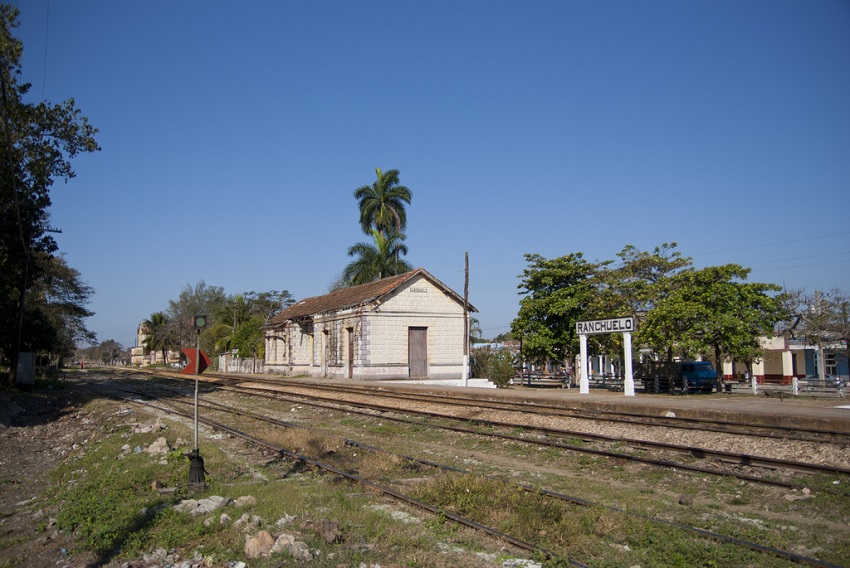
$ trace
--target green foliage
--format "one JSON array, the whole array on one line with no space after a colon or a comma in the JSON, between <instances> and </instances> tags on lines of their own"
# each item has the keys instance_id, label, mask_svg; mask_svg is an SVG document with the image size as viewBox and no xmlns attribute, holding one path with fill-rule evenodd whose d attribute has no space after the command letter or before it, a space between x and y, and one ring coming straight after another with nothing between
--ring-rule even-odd
<instances>
[{"instance_id":1,"label":"green foliage","mask_svg":"<svg viewBox=\"0 0 850 568\"><path fill-rule=\"evenodd\" d=\"M711 354L717 364L727 356L751 363L763 354L758 338L771 335L777 323L789 318L778 285L745 282L750 269L732 264L695 270L691 268L691 260L676 251L676 243L666 243L649 253L628 245L618 254L620 262L607 261L590 264L578 252L549 261L539 255L526 255L529 266L522 274L520 312L512 324L513 335L522 339L522 356L530 361L561 360L578 352L578 341L574 326L577 321L629 316L635 317L638 323L633 342L634 347L645 345L668 358L677 355L692 357ZM589 336L588 341L591 352L620 353L623 347L620 334Z\"/></svg>"},{"instance_id":2,"label":"green foliage","mask_svg":"<svg viewBox=\"0 0 850 568\"><path fill-rule=\"evenodd\" d=\"M331 286L338 288L371 282L413 270L411 264L399 258L409 252L405 244L406 214L405 205L411 203L412 193L407 187L399 185L399 170L390 170L385 173L376 168L377 180L370 186L363 186L354 191L354 197L358 200L361 228L364 233L373 237L374 243L359 242L348 249L348 255L356 258L346 266L340 278Z\"/></svg>"},{"instance_id":3,"label":"green foliage","mask_svg":"<svg viewBox=\"0 0 850 568\"><path fill-rule=\"evenodd\" d=\"M763 353L758 337L772 334L775 324L788 318L782 300L777 294L782 289L777 285L745 282L749 270L733 263L721 266L683 272L673 277L670 292L646 317L640 338L659 352L676 352L688 357L711 353L719 364L725 355L751 363Z\"/></svg>"},{"instance_id":4,"label":"green foliage","mask_svg":"<svg viewBox=\"0 0 850 568\"><path fill-rule=\"evenodd\" d=\"M90 314L83 307L92 290L80 282L78 273L53 256L58 249L48 224L52 185L58 179L69 180L75 176L70 160L81 153L100 150L94 137L97 132L80 113L72 98L56 105L45 101L36 104L25 102L31 85L20 81L23 45L12 33L18 25L18 9L4 3L0 7L0 82L2 86L2 116L0 120L0 146L2 154L0 177L0 319L0 358L11 360L12 376L15 371L19 345L28 350L66 350L76 339L93 340L93 336L81 323ZM48 310L36 299L27 298L31 292L38 296L59 293L74 301L64 305L56 300ZM57 276L61 282L59 289L51 279Z\"/></svg>"},{"instance_id":5,"label":"green foliage","mask_svg":"<svg viewBox=\"0 0 850 568\"><path fill-rule=\"evenodd\" d=\"M393 233L401 235L406 228L406 215L405 204L409 205L413 194L407 187L399 185L399 172L395 168L384 173L376 167L377 180L370 186L363 186L354 191L354 196L358 201L360 213L360 224L364 234L369 235L373 228L377 230L386 237Z\"/></svg>"},{"instance_id":6,"label":"green foliage","mask_svg":"<svg viewBox=\"0 0 850 568\"><path fill-rule=\"evenodd\" d=\"M348 255L356 258L346 266L343 272L343 279L349 285L364 284L410 271L414 267L408 262L399 258L399 254L406 254L408 249L403 243L404 236L392 232L388 236L372 228L373 244L361 242L349 248Z\"/></svg>"},{"instance_id":7,"label":"green foliage","mask_svg":"<svg viewBox=\"0 0 850 568\"><path fill-rule=\"evenodd\" d=\"M160 352L162 355L162 362L167 365L168 363L168 352L178 346L175 335L173 326L164 312L155 312L146 320L142 324L145 334L142 346L145 354L149 354L153 352Z\"/></svg>"},{"instance_id":8,"label":"green foliage","mask_svg":"<svg viewBox=\"0 0 850 568\"><path fill-rule=\"evenodd\" d=\"M516 371L514 357L511 352L504 350L495 350L488 347L472 348L471 355L473 376L478 377L487 378L499 388L504 388L508 386Z\"/></svg>"},{"instance_id":9,"label":"green foliage","mask_svg":"<svg viewBox=\"0 0 850 568\"><path fill-rule=\"evenodd\" d=\"M254 318L259 318L263 323L295 302L292 296L287 290L281 291L273 290L266 292L250 292L228 296L221 304L213 314L216 324L204 330L202 342L210 351L218 353L225 352L235 348L242 348L233 343L238 329ZM243 336L248 332L243 330Z\"/></svg>"},{"instance_id":10,"label":"green foliage","mask_svg":"<svg viewBox=\"0 0 850 568\"><path fill-rule=\"evenodd\" d=\"M575 332L575 322L587 317L596 290L595 279L600 265L587 262L581 253L572 253L566 256L550 260L536 254L526 254L525 258L529 265L523 272L519 286L521 297L519 314L511 325L512 336L522 338L522 355L526 360L543 361L548 359L563 360L567 355L578 352L578 337Z\"/></svg>"},{"instance_id":11,"label":"green foliage","mask_svg":"<svg viewBox=\"0 0 850 568\"><path fill-rule=\"evenodd\" d=\"M239 356L244 358L251 357L261 357L263 353L264 339L263 332L261 328L265 320L258 316L254 316L239 326L233 336L231 347L239 350Z\"/></svg>"},{"instance_id":12,"label":"green foliage","mask_svg":"<svg viewBox=\"0 0 850 568\"><path fill-rule=\"evenodd\" d=\"M181 291L177 300L169 300L169 306L166 313L172 324L175 345L194 347L197 341L196 331L193 319L195 315L206 315L214 321L215 316L225 301L226 297L223 287L207 285L203 279L193 286L187 284Z\"/></svg>"}]
</instances>

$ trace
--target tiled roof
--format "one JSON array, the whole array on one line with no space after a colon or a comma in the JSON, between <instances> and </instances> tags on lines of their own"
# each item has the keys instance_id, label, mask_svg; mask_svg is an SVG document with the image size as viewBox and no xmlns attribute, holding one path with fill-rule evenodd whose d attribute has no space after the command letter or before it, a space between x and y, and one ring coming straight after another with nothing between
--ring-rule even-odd
<instances>
[{"instance_id":1,"label":"tiled roof","mask_svg":"<svg viewBox=\"0 0 850 568\"><path fill-rule=\"evenodd\" d=\"M306 298L294 304L269 320L263 327L268 328L275 328L290 320L302 318L316 314L342 310L368 304L391 292L407 281L421 274L452 295L462 304L464 300L448 288L421 267L409 272L369 283L338 290L326 295ZM477 311L470 304L469 311Z\"/></svg>"}]
</instances>

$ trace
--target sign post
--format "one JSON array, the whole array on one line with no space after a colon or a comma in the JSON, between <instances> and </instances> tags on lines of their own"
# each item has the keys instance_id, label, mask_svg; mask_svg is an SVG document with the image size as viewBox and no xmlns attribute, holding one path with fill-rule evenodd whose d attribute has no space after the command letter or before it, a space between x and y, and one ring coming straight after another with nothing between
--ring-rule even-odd
<instances>
[{"instance_id":1,"label":"sign post","mask_svg":"<svg viewBox=\"0 0 850 568\"><path fill-rule=\"evenodd\" d=\"M194 449L189 453L190 465L188 484L190 489L198 491L205 487L205 471L203 458L200 456L198 436L199 428L199 374L206 369L210 362L209 357L200 348L200 337L201 331L207 324L207 317L203 315L195 315L193 321L197 335L196 349L183 349L189 360L186 366L180 373L191 374L194 370L195 378L194 403Z\"/></svg>"},{"instance_id":2,"label":"sign post","mask_svg":"<svg viewBox=\"0 0 850 568\"><path fill-rule=\"evenodd\" d=\"M622 333L624 342L624 388L625 396L635 396L632 359L632 347L631 334L635 329L635 319L630 317L599 320L582 321L576 322L576 330L580 340L580 394L589 394L589 387L587 347L587 335L597 334Z\"/></svg>"}]
</instances>

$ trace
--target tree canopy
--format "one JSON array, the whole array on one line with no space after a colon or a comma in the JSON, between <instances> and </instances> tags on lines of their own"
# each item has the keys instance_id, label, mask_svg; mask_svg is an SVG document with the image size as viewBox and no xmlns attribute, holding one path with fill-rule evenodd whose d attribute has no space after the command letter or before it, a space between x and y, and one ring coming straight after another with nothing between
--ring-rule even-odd
<instances>
[{"instance_id":1,"label":"tree canopy","mask_svg":"<svg viewBox=\"0 0 850 568\"><path fill-rule=\"evenodd\" d=\"M360 226L364 233L373 237L373 243L359 242L348 249L348 255L356 258L345 267L341 276L330 286L334 289L370 282L412 270L412 265L400 257L409 251L404 242L406 237L404 233L407 224L406 205L410 204L412 196L410 189L399 184L399 171L394 169L386 172L376 168L377 180L371 185L363 186L354 191L354 196L358 201L360 216Z\"/></svg>"},{"instance_id":2,"label":"tree canopy","mask_svg":"<svg viewBox=\"0 0 850 568\"><path fill-rule=\"evenodd\" d=\"M38 287L51 288L42 282L56 265L51 258L58 248L50 233L48 208L51 204L50 192L56 179L70 180L75 174L70 161L80 153L100 150L95 138L97 131L78 110L73 99L56 104L47 102L33 103L26 101L31 85L20 80L23 45L11 33L18 25L18 9L0 3L0 86L2 90L2 136L0 152L2 168L0 175L0 266L0 320L13 330L3 334L0 355L10 361L10 377L14 377L18 355L22 346L32 350L38 342L33 334L43 324L49 326L64 325L68 319L47 317L39 323L38 316L28 309L27 293ZM90 336L81 321L89 314L79 303L74 307L78 317L72 317L76 330L53 328L55 337ZM92 290L88 289L81 295L75 296L77 301L85 301ZM40 348L53 349L41 343ZM72 279L79 283L78 274Z\"/></svg>"},{"instance_id":3,"label":"tree canopy","mask_svg":"<svg viewBox=\"0 0 850 568\"><path fill-rule=\"evenodd\" d=\"M733 264L696 270L691 267L691 260L678 252L676 243L666 243L650 252L643 252L630 245L617 254L621 261L587 262L579 252L550 260L535 254L525 255L528 266L520 277L520 310L512 325L512 335L522 340L522 356L530 360L563 359L578 352L578 341L575 328L576 321L629 316L635 317L638 322L632 345L649 347L664 358L710 356L717 362L728 356L750 362L761 356L760 337L771 334L776 324L788 317L779 287L771 284L745 282L750 270ZM619 334L590 336L589 343L598 351L618 353L621 343Z\"/></svg>"},{"instance_id":4,"label":"tree canopy","mask_svg":"<svg viewBox=\"0 0 850 568\"><path fill-rule=\"evenodd\" d=\"M401 234L405 231L407 223L405 206L410 204L412 197L412 191L399 183L399 171L393 168L384 173L380 168L376 168L377 180L371 185L365 185L355 190L354 195L358 201L360 213L360 224L364 234L370 235L372 228L376 229L386 237L391 233Z\"/></svg>"},{"instance_id":5,"label":"tree canopy","mask_svg":"<svg viewBox=\"0 0 850 568\"><path fill-rule=\"evenodd\" d=\"M372 228L374 244L365 242L358 243L349 248L348 255L356 258L346 266L343 272L343 279L350 285L356 285L371 282L412 270L412 265L403 259L399 259L399 254L407 254L407 247L403 242L403 238L392 231L389 235L385 235Z\"/></svg>"}]
</instances>

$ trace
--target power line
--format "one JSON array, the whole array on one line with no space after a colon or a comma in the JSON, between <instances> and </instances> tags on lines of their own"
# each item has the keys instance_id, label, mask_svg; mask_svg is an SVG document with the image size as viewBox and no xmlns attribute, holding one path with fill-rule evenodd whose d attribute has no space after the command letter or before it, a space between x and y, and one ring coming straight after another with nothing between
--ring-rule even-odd
<instances>
[{"instance_id":1,"label":"power line","mask_svg":"<svg viewBox=\"0 0 850 568\"><path fill-rule=\"evenodd\" d=\"M708 252L694 254L693 256L703 256L722 253L754 249L801 242L848 235L850 231L846 231L827 235L809 237L764 244L754 245L750 246L719 250Z\"/></svg>"}]
</instances>

